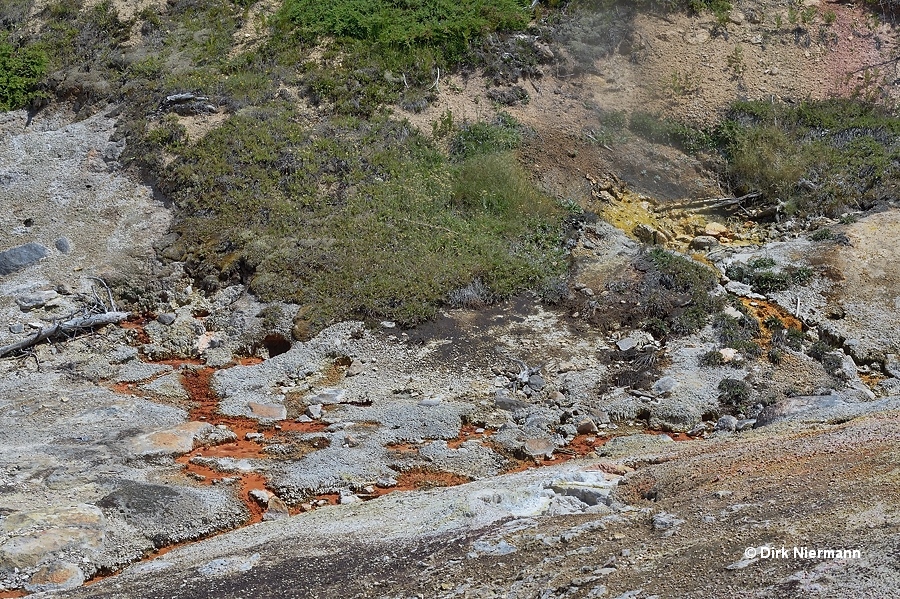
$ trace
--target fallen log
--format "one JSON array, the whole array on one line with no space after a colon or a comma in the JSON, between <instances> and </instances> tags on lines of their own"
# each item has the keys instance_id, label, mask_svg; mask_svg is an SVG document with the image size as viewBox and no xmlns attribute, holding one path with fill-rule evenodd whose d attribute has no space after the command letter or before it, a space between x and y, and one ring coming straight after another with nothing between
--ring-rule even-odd
<instances>
[{"instance_id":1,"label":"fallen log","mask_svg":"<svg viewBox=\"0 0 900 599\"><path fill-rule=\"evenodd\" d=\"M125 320L130 316L130 312L120 312L116 311L75 318L54 324L40 329L34 336L0 348L0 358L4 357L11 353L31 347L45 340L60 336L67 335L109 324L117 324Z\"/></svg>"}]
</instances>

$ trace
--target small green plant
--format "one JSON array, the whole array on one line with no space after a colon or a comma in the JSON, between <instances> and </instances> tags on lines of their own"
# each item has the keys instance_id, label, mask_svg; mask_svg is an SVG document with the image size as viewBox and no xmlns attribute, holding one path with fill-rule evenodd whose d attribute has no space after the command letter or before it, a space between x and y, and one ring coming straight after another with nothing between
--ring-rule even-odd
<instances>
[{"instance_id":1,"label":"small green plant","mask_svg":"<svg viewBox=\"0 0 900 599\"><path fill-rule=\"evenodd\" d=\"M829 26L833 25L836 21L837 17L835 11L831 10L827 10L823 15L823 19L825 24Z\"/></svg>"},{"instance_id":2,"label":"small green plant","mask_svg":"<svg viewBox=\"0 0 900 599\"><path fill-rule=\"evenodd\" d=\"M767 357L770 363L777 366L781 364L784 356L784 352L779 349L775 347L771 347L768 352Z\"/></svg>"},{"instance_id":3,"label":"small green plant","mask_svg":"<svg viewBox=\"0 0 900 599\"><path fill-rule=\"evenodd\" d=\"M744 74L746 67L744 60L744 53L741 45L737 44L731 54L726 57L726 61L733 73L734 77L739 78Z\"/></svg>"},{"instance_id":4,"label":"small green plant","mask_svg":"<svg viewBox=\"0 0 900 599\"><path fill-rule=\"evenodd\" d=\"M809 348L806 353L811 357L820 362L822 361L824 357L827 352L831 351L831 347L826 343L820 340L814 342Z\"/></svg>"},{"instance_id":5,"label":"small green plant","mask_svg":"<svg viewBox=\"0 0 900 599\"><path fill-rule=\"evenodd\" d=\"M835 237L834 233L828 228L817 229L811 236L810 234L810 239L817 242L830 240Z\"/></svg>"},{"instance_id":6,"label":"small green plant","mask_svg":"<svg viewBox=\"0 0 900 599\"><path fill-rule=\"evenodd\" d=\"M764 326L771 331L780 331L785 329L785 324L781 319L776 316L772 315L767 318L763 323Z\"/></svg>"},{"instance_id":7,"label":"small green plant","mask_svg":"<svg viewBox=\"0 0 900 599\"><path fill-rule=\"evenodd\" d=\"M719 350L711 350L706 352L700 356L699 363L702 366L706 366L710 367L721 366L725 364L724 358L722 354Z\"/></svg>"},{"instance_id":8,"label":"small green plant","mask_svg":"<svg viewBox=\"0 0 900 599\"><path fill-rule=\"evenodd\" d=\"M788 20L791 25L797 25L799 18L799 12L795 6L789 6L788 11Z\"/></svg>"},{"instance_id":9,"label":"small green plant","mask_svg":"<svg viewBox=\"0 0 900 599\"><path fill-rule=\"evenodd\" d=\"M858 222L858 217L854 214L845 214L840 217L839 222L842 224L847 225L852 224Z\"/></svg>"},{"instance_id":10,"label":"small green plant","mask_svg":"<svg viewBox=\"0 0 900 599\"><path fill-rule=\"evenodd\" d=\"M436 139L443 139L451 135L455 130L455 126L452 112L449 108L437 119L432 124L432 136Z\"/></svg>"},{"instance_id":11,"label":"small green plant","mask_svg":"<svg viewBox=\"0 0 900 599\"><path fill-rule=\"evenodd\" d=\"M813 6L802 9L801 14L801 20L803 24L807 25L812 23L815 19L817 15L817 9Z\"/></svg>"},{"instance_id":12,"label":"small green plant","mask_svg":"<svg viewBox=\"0 0 900 599\"><path fill-rule=\"evenodd\" d=\"M36 89L37 83L42 79L46 72L48 64L48 58L42 50L34 47L16 47L5 41L5 37L0 37L0 112L25 107L33 100L44 95Z\"/></svg>"},{"instance_id":13,"label":"small green plant","mask_svg":"<svg viewBox=\"0 0 900 599\"><path fill-rule=\"evenodd\" d=\"M798 328L790 327L785 330L782 341L785 346L795 351L800 351L806 338L802 331Z\"/></svg>"},{"instance_id":14,"label":"small green plant","mask_svg":"<svg viewBox=\"0 0 900 599\"><path fill-rule=\"evenodd\" d=\"M759 257L757 258L751 259L748 263L749 268L756 270L770 268L776 266L776 261L769 257Z\"/></svg>"},{"instance_id":15,"label":"small green plant","mask_svg":"<svg viewBox=\"0 0 900 599\"><path fill-rule=\"evenodd\" d=\"M719 401L724 405L732 407L737 407L746 402L750 399L751 391L750 386L743 380L729 378L725 378L717 385L720 392Z\"/></svg>"},{"instance_id":16,"label":"small green plant","mask_svg":"<svg viewBox=\"0 0 900 599\"><path fill-rule=\"evenodd\" d=\"M669 90L669 94L673 97L681 97L694 95L700 90L700 77L698 72L684 71L673 71L670 77Z\"/></svg>"}]
</instances>

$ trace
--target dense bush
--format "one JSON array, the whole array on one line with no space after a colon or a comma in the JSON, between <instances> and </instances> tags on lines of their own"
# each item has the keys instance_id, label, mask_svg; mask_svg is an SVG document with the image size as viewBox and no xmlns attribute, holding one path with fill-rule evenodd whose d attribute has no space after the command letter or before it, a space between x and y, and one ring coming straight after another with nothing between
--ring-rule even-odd
<instances>
[{"instance_id":1,"label":"dense bush","mask_svg":"<svg viewBox=\"0 0 900 599\"><path fill-rule=\"evenodd\" d=\"M46 72L47 66L47 58L44 52L34 47L17 48L0 38L0 112L24 107L35 98L41 95L36 86Z\"/></svg>"}]
</instances>

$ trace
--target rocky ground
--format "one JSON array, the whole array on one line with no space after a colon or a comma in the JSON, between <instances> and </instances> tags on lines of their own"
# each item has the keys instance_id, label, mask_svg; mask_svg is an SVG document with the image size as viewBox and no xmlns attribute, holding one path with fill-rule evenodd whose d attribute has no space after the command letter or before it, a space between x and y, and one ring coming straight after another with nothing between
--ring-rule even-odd
<instances>
[{"instance_id":1,"label":"rocky ground","mask_svg":"<svg viewBox=\"0 0 900 599\"><path fill-rule=\"evenodd\" d=\"M551 146L526 148L525 159L550 191L602 216L579 221L568 247L573 269L561 301L551 306L529 295L476 310L448 310L416 329L342 321L305 342L293 341L295 305L260 303L240 285L202 294L177 264L157 257L172 216L161 198L117 163L124 146L115 129L115 107L78 122L62 108L0 116L0 347L23 341L51 324L118 311L123 301L140 307L110 325L55 339L0 358L0 596L52 593L75 597L619 597L881 597L900 586L900 469L899 248L900 218L892 207L808 227L789 220L768 226L700 213L668 200L715 196L720 191L697 160L641 141L619 158L585 139L575 111L570 124L539 114L569 94L573 110L592 98L615 102L591 76L570 81L546 76L539 85L560 91L513 110ZM635 330L636 316L661 299L647 291L678 276L655 267L648 249L655 244L692 256L715 274L705 296L716 318L699 332L679 337ZM697 59L692 51L733 52L719 36L710 41L708 17L664 19L650 15L640 30L657 80ZM793 71L796 45L746 71L746 78L767 76L785 94L832 89ZM694 93L659 105L712 115L726 99ZM731 18L726 30L753 47L763 25L743 11ZM455 99L476 97L447 84L434 108L414 118L423 129ZM846 558L795 556L793 548L860 550ZM671 288L662 299L687 310L691 293ZM645 178L636 167L653 155L668 166ZM603 69L640 69L621 52ZM855 9L834 4L840 26L851 24ZM843 49L844 33L834 47L809 45L810 57ZM771 90L754 81L741 83L761 94ZM783 546L789 556L764 557Z\"/></svg>"}]
</instances>

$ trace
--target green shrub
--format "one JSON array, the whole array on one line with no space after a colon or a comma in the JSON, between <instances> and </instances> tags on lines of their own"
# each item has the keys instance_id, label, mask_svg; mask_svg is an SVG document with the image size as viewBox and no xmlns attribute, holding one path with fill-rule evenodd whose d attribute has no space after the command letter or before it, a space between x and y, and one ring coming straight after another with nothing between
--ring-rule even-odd
<instances>
[{"instance_id":1,"label":"green shrub","mask_svg":"<svg viewBox=\"0 0 900 599\"><path fill-rule=\"evenodd\" d=\"M719 282L716 274L706 267L685 257L654 247L647 254L654 271L648 274L645 304L650 319L658 318L664 320L670 332L677 334L689 334L700 330L708 321L710 315L720 310L723 304L722 298L711 294ZM676 298L682 307L676 307L673 303ZM684 301L683 296L688 296L690 301Z\"/></svg>"},{"instance_id":2,"label":"green shrub","mask_svg":"<svg viewBox=\"0 0 900 599\"><path fill-rule=\"evenodd\" d=\"M394 2L387 0L335 0L325 3L315 0L286 0L279 16L294 24L304 39L313 40L321 36L331 36L365 41L396 48L427 47L439 48L447 59L459 59L467 48L469 41L493 31L522 28L527 22L525 7L527 3L514 0L423 0L415 2Z\"/></svg>"},{"instance_id":3,"label":"green shrub","mask_svg":"<svg viewBox=\"0 0 900 599\"><path fill-rule=\"evenodd\" d=\"M810 240L815 241L824 241L829 240L834 238L834 233L828 228L817 229L810 237Z\"/></svg>"},{"instance_id":4,"label":"green shrub","mask_svg":"<svg viewBox=\"0 0 900 599\"><path fill-rule=\"evenodd\" d=\"M749 385L744 380L726 378L719 382L718 388L720 392L719 401L724 405L733 407L737 407L749 400L751 390Z\"/></svg>"},{"instance_id":5,"label":"green shrub","mask_svg":"<svg viewBox=\"0 0 900 599\"><path fill-rule=\"evenodd\" d=\"M0 37L0 111L6 111L24 107L43 94L35 88L37 84L46 73L48 63L47 55L41 50L34 47L17 48Z\"/></svg>"}]
</instances>

